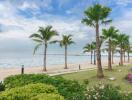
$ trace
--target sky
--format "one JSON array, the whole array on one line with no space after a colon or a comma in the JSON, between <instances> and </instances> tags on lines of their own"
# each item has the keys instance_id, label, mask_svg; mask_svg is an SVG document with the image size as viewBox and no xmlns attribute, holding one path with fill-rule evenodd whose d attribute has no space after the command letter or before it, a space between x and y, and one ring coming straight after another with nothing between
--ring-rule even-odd
<instances>
[{"instance_id":1,"label":"sky","mask_svg":"<svg viewBox=\"0 0 132 100\"><path fill-rule=\"evenodd\" d=\"M37 32L39 26L43 26L44 27L48 25L52 25L55 30L61 35L59 37L60 39L62 34L72 34L73 36L74 41L76 42L76 46L73 46L72 51L76 48L81 48L78 50L81 50L83 45L87 43L95 40L95 32L94 28L89 27L81 23L81 21L84 17L84 10L90 6L91 6L98 2L99 3L106 6L110 7L112 10L110 16L108 17L114 21L109 25L107 25L107 27L113 25L119 29L121 33L125 33L130 35L132 38L132 0L0 0L0 44L1 42L0 51L3 52L27 52L27 51L31 52L35 44L33 42L29 37L31 34ZM101 29L105 27L105 26L101 26ZM53 50L52 46L51 49Z\"/></svg>"}]
</instances>

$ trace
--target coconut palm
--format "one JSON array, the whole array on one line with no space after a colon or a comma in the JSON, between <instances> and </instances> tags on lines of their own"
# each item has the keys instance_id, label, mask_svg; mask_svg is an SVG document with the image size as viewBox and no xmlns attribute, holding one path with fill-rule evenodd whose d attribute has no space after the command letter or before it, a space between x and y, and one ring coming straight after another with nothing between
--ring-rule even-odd
<instances>
[{"instance_id":1,"label":"coconut palm","mask_svg":"<svg viewBox=\"0 0 132 100\"><path fill-rule=\"evenodd\" d=\"M112 70L111 57L111 53L112 49L111 45L112 47L112 42L116 37L118 31L119 30L115 29L116 28L112 26L108 29L103 29L102 32L104 38L108 44L108 69L111 70Z\"/></svg>"},{"instance_id":2,"label":"coconut palm","mask_svg":"<svg viewBox=\"0 0 132 100\"><path fill-rule=\"evenodd\" d=\"M94 65L96 65L96 42L92 42L94 55Z\"/></svg>"},{"instance_id":3,"label":"coconut palm","mask_svg":"<svg viewBox=\"0 0 132 100\"><path fill-rule=\"evenodd\" d=\"M65 69L69 68L67 66L67 52L68 46L74 43L74 41L72 39L72 35L62 35L62 40L58 41L56 41L54 42L59 42L61 47L64 47L65 49L65 65L64 69Z\"/></svg>"},{"instance_id":4,"label":"coconut palm","mask_svg":"<svg viewBox=\"0 0 132 100\"><path fill-rule=\"evenodd\" d=\"M120 65L123 65L123 52L124 48L127 43L129 39L129 36L125 34L121 34L117 35L117 43L120 49Z\"/></svg>"},{"instance_id":5,"label":"coconut palm","mask_svg":"<svg viewBox=\"0 0 132 100\"><path fill-rule=\"evenodd\" d=\"M130 61L130 56L129 56L129 53L131 52L131 45L130 45L130 42L128 38L128 40L127 43L125 44L124 53L126 52L128 57L128 63ZM124 57L125 57L125 56ZM125 58L124 58L125 59Z\"/></svg>"},{"instance_id":6,"label":"coconut palm","mask_svg":"<svg viewBox=\"0 0 132 100\"><path fill-rule=\"evenodd\" d=\"M90 44L85 44L87 45L83 47L85 48L82 49L84 49L84 53L89 52L91 52L91 64L92 64L93 52L94 48L95 49L93 44L92 43Z\"/></svg>"},{"instance_id":7,"label":"coconut palm","mask_svg":"<svg viewBox=\"0 0 132 100\"><path fill-rule=\"evenodd\" d=\"M126 60L125 61L126 58L126 53L124 48L123 52L124 58L124 63Z\"/></svg>"},{"instance_id":8,"label":"coconut palm","mask_svg":"<svg viewBox=\"0 0 132 100\"><path fill-rule=\"evenodd\" d=\"M114 53L118 51L116 49L117 45L116 40L117 39L111 41L111 63L114 64L114 59L113 61L114 57Z\"/></svg>"},{"instance_id":9,"label":"coconut palm","mask_svg":"<svg viewBox=\"0 0 132 100\"><path fill-rule=\"evenodd\" d=\"M100 43L100 41L99 28L100 24L106 24L112 21L110 20L105 19L108 17L110 12L111 12L111 9L107 7L103 6L99 4L96 4L92 6L87 9L86 9L84 13L85 13L85 17L82 21L82 23L84 23L89 26L92 27L94 27L96 31L96 46L97 62L97 76L98 78L102 78L104 77L102 68L101 59Z\"/></svg>"},{"instance_id":10,"label":"coconut palm","mask_svg":"<svg viewBox=\"0 0 132 100\"><path fill-rule=\"evenodd\" d=\"M51 39L53 39L51 38L58 35L56 31L52 29L52 26L46 26L45 28L43 27L39 27L39 28L38 32L31 35L30 38L32 38L33 41L37 42L37 44L34 49L34 55L36 51L36 49L37 51L40 46L44 46L44 52L43 67L43 71L46 71L46 59L47 51L47 47L49 43L52 43Z\"/></svg>"}]
</instances>

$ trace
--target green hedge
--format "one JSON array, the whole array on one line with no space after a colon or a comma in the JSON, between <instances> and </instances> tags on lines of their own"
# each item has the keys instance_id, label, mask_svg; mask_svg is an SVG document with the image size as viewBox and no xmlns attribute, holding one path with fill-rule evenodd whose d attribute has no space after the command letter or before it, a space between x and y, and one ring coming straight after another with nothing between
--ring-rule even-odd
<instances>
[{"instance_id":1,"label":"green hedge","mask_svg":"<svg viewBox=\"0 0 132 100\"><path fill-rule=\"evenodd\" d=\"M0 100L32 100L30 99L36 100L34 99L38 100L39 100L39 96L41 93L41 96L45 96L45 98L48 98L46 99L42 99L45 100L49 100L51 95L51 98L55 97L56 98L61 98L57 100L64 100L63 97L58 94L58 92L54 86L53 88L53 86L40 83L36 83L38 84L29 84L22 87L18 87L10 89L5 91L0 94ZM37 98L38 95L38 99Z\"/></svg>"},{"instance_id":2,"label":"green hedge","mask_svg":"<svg viewBox=\"0 0 132 100\"><path fill-rule=\"evenodd\" d=\"M64 100L64 98L58 94L41 94L36 96L32 98L30 99L32 100Z\"/></svg>"},{"instance_id":3,"label":"green hedge","mask_svg":"<svg viewBox=\"0 0 132 100\"><path fill-rule=\"evenodd\" d=\"M39 83L50 84L56 87L58 91L61 95L65 97L66 100L71 100L75 99L78 100L82 100L83 95L84 97L84 92L85 88L82 84L81 86L77 81L66 80L63 78L58 76L54 77L51 77L47 75L43 74L25 74L23 75L18 75L7 77L4 81L4 82L6 89L15 88L13 87L18 87L33 83Z\"/></svg>"}]
</instances>

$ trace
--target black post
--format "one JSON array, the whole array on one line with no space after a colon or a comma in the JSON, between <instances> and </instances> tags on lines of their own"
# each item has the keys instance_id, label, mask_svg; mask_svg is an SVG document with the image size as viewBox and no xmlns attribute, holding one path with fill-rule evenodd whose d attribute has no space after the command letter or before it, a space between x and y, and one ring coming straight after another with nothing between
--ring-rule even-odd
<instances>
[{"instance_id":1,"label":"black post","mask_svg":"<svg viewBox=\"0 0 132 100\"><path fill-rule=\"evenodd\" d=\"M21 72L21 74L24 74L24 65L22 65Z\"/></svg>"},{"instance_id":2,"label":"black post","mask_svg":"<svg viewBox=\"0 0 132 100\"><path fill-rule=\"evenodd\" d=\"M79 70L81 70L81 67L79 63Z\"/></svg>"}]
</instances>

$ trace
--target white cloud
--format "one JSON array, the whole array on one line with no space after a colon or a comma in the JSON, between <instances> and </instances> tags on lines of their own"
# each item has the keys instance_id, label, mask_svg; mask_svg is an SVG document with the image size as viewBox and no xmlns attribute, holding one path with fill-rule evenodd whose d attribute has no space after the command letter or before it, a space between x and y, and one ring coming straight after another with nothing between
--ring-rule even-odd
<instances>
[{"instance_id":1,"label":"white cloud","mask_svg":"<svg viewBox=\"0 0 132 100\"><path fill-rule=\"evenodd\" d=\"M0 24L2 24L9 27L10 26L17 26L15 27L19 29L16 29L8 30L2 34L1 33L2 38L17 38L21 39L21 40L29 37L29 35L37 31L38 27L41 26L52 25L54 29L55 29L61 34L71 34L73 35L75 40L78 41L82 40L86 40L90 41L95 39L95 30L92 28L88 27L85 25L81 24L81 20L79 19L75 19L71 17L72 18L64 18L60 16L53 15L47 14L43 14L42 18L43 17L44 17L42 21L42 19L40 20L36 18L32 17L34 18L27 19L22 16L16 14L17 10L17 8L12 5L8 2L7 2L3 4L0 4L0 14L1 16L3 12L4 17L3 15L0 19ZM117 26L122 32L128 33L131 35L132 18L132 10L128 10L130 11L126 11L122 17L113 23L113 25ZM30 7L29 3L27 3L26 1L21 5L22 9L25 9ZM44 7L48 7L49 4L50 6L51 1L50 1L44 5L46 6ZM36 3L35 5L33 4L35 6L30 6L32 7L36 9L37 9L38 5ZM71 13L69 10L68 13ZM8 7L5 6L9 5L8 6ZM42 4L44 3L43 1Z\"/></svg>"},{"instance_id":2,"label":"white cloud","mask_svg":"<svg viewBox=\"0 0 132 100\"><path fill-rule=\"evenodd\" d=\"M86 37L87 33L91 32L91 28L86 27L81 24L81 20L79 20L72 18L73 17L67 19L60 16L47 14L48 13L43 14L43 20L40 20L34 17L33 17L29 19L22 17L24 16L18 15L17 14L17 9L20 8L24 10L28 8L34 9L38 9L38 4L33 2L29 4L29 2L25 1L16 6L12 5L8 0L7 2L1 3L0 6L0 15L4 14L3 15L0 19L0 24L3 24L1 25L6 26L6 31L3 32L3 34L1 34L2 38L19 38L21 39L28 38L30 34L36 32L39 26L44 26L49 25L51 24L60 34L67 33L65 34L70 34L74 35L74 39L78 40L81 39L86 39ZM45 0L39 4L39 6L45 3L45 7L48 7L50 5L51 1L52 0L46 1L48 0Z\"/></svg>"},{"instance_id":3,"label":"white cloud","mask_svg":"<svg viewBox=\"0 0 132 100\"><path fill-rule=\"evenodd\" d=\"M116 19L113 23L113 25L117 27L119 29L121 33L123 33L128 34L132 39L132 9L129 9L125 11L121 16L121 17L116 18ZM132 41L130 38L131 42L132 42Z\"/></svg>"},{"instance_id":4,"label":"white cloud","mask_svg":"<svg viewBox=\"0 0 132 100\"><path fill-rule=\"evenodd\" d=\"M24 10L29 9L27 8L32 9L39 9L39 7L34 3L30 3L26 1L25 1L20 5L19 9Z\"/></svg>"},{"instance_id":5,"label":"white cloud","mask_svg":"<svg viewBox=\"0 0 132 100\"><path fill-rule=\"evenodd\" d=\"M15 16L16 10L9 2L4 2L6 3L0 3L0 16L4 18L6 18L10 17Z\"/></svg>"},{"instance_id":6,"label":"white cloud","mask_svg":"<svg viewBox=\"0 0 132 100\"><path fill-rule=\"evenodd\" d=\"M132 3L132 0L116 0L116 3L119 5L126 6L131 3Z\"/></svg>"},{"instance_id":7,"label":"white cloud","mask_svg":"<svg viewBox=\"0 0 132 100\"><path fill-rule=\"evenodd\" d=\"M4 39L4 37L7 38L5 37L12 38L21 38L19 39L28 38L29 36L29 35L37 31L38 27L41 26L52 25L54 29L55 29L61 34L70 34L74 35L74 39L78 40L80 39L84 39L82 40L86 39L86 37L87 33L91 32L91 28L89 28L86 26L82 25L80 20L68 19L64 20L63 18L56 18L56 20L54 20L54 16L50 16L52 17L48 19L50 20L39 20L35 18L27 19L20 16L16 16L11 18L5 19L6 18L0 19L0 23L7 26L16 26L14 31L13 29L7 30L7 32L3 32L3 34L1 34ZM17 30L15 29L18 28Z\"/></svg>"}]
</instances>

